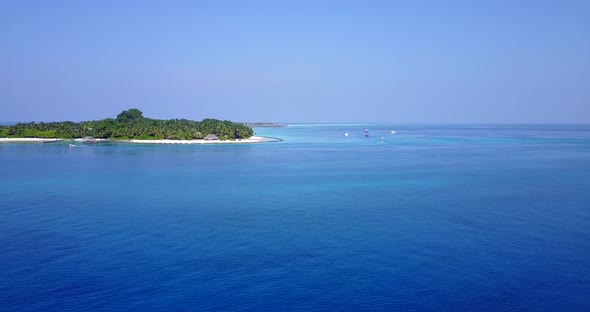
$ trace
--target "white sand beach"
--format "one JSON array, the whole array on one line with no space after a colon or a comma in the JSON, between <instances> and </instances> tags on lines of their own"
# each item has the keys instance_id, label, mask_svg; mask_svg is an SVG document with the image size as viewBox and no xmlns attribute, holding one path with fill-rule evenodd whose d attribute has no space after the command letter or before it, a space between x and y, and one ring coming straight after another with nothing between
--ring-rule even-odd
<instances>
[{"instance_id":1,"label":"white sand beach","mask_svg":"<svg viewBox=\"0 0 590 312\"><path fill-rule=\"evenodd\" d=\"M190 140L119 140L97 139L93 139L97 142L101 142L108 141L113 142L128 143L151 144L230 144L253 143L276 142L282 141L281 139L268 137L254 136L246 139L228 140L224 141L218 140L206 140L202 139ZM42 143L51 142L66 141L83 142L85 139L76 139L72 140L58 139L34 138L0 138L0 143L6 143L15 142L13 143L23 142Z\"/></svg>"},{"instance_id":2,"label":"white sand beach","mask_svg":"<svg viewBox=\"0 0 590 312\"><path fill-rule=\"evenodd\" d=\"M119 141L122 142L136 143L151 144L229 144L252 143L275 142L281 141L280 139L265 137L257 136L253 136L246 139L238 139L233 141L229 140L224 141L218 140L206 140L202 139L190 140L131 140Z\"/></svg>"},{"instance_id":3,"label":"white sand beach","mask_svg":"<svg viewBox=\"0 0 590 312\"><path fill-rule=\"evenodd\" d=\"M95 142L104 142L109 141L109 139L93 138L92 140ZM76 138L78 139L73 139L74 142L83 142L86 140L83 138Z\"/></svg>"}]
</instances>

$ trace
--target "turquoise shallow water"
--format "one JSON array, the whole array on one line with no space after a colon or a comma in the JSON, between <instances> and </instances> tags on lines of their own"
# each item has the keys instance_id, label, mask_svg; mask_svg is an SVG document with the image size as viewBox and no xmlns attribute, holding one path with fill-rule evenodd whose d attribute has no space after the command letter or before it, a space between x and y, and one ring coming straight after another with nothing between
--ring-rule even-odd
<instances>
[{"instance_id":1,"label":"turquoise shallow water","mask_svg":"<svg viewBox=\"0 0 590 312\"><path fill-rule=\"evenodd\" d=\"M71 147L67 144L0 144L0 310L13 311L245 310L250 311L300 310L507 311L587 311L590 303L590 126L489 126L343 124L337 125L296 125L284 128L256 128L257 134L283 138L284 142L247 145L144 145L113 144ZM365 139L362 129L368 128L371 136Z\"/></svg>"}]
</instances>

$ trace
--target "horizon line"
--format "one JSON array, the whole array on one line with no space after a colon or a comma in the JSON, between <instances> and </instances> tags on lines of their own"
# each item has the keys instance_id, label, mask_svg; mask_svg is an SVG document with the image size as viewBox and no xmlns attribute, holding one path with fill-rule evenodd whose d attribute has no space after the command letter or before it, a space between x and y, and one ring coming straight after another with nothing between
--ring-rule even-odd
<instances>
[{"instance_id":1,"label":"horizon line","mask_svg":"<svg viewBox=\"0 0 590 312\"><path fill-rule=\"evenodd\" d=\"M357 125L380 124L420 125L590 125L590 122L555 122L551 121L537 122L520 121L514 122L486 121L342 121L320 122L292 122L250 121L235 121L229 120L235 123L253 124L258 123L273 124L289 126L290 125ZM0 121L0 125L6 126L21 123L40 123L64 122L66 121L75 122L96 121L94 120L83 120L77 121L71 120L49 121L38 120L24 121L16 121ZM171 118L169 119L162 119L160 120L187 119L185 118ZM146 117L152 119L158 119L156 118ZM217 119L220 120L228 120L226 119ZM214 120L218 118L210 118Z\"/></svg>"}]
</instances>

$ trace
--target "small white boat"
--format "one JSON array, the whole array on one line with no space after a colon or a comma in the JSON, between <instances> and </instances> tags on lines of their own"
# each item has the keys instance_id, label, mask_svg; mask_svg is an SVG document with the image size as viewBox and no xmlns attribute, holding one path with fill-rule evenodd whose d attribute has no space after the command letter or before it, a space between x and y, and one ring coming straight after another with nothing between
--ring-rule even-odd
<instances>
[{"instance_id":1,"label":"small white boat","mask_svg":"<svg viewBox=\"0 0 590 312\"><path fill-rule=\"evenodd\" d=\"M397 131L391 130L391 134L395 134L396 132Z\"/></svg>"},{"instance_id":2,"label":"small white boat","mask_svg":"<svg viewBox=\"0 0 590 312\"><path fill-rule=\"evenodd\" d=\"M345 136L347 137L349 135L348 132L345 132L344 135Z\"/></svg>"}]
</instances>

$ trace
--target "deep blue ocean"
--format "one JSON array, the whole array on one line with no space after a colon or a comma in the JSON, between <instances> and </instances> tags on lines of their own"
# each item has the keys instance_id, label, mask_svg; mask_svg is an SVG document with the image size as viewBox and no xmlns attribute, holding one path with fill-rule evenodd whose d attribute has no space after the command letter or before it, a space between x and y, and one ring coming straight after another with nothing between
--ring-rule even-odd
<instances>
[{"instance_id":1,"label":"deep blue ocean","mask_svg":"<svg viewBox=\"0 0 590 312\"><path fill-rule=\"evenodd\" d=\"M283 128L255 128L257 134L283 138L284 142L234 145L135 145L122 143L70 146L68 142L45 144L0 144L0 311L478 311L590 311L590 126L496 125L440 125L334 124L330 125L295 125ZM364 137L363 129L369 128L370 138Z\"/></svg>"}]
</instances>

